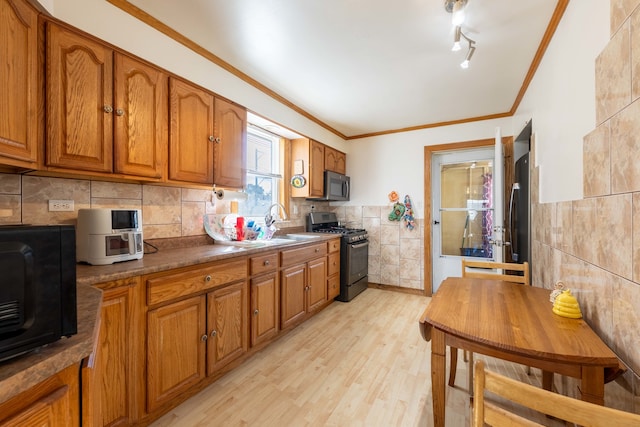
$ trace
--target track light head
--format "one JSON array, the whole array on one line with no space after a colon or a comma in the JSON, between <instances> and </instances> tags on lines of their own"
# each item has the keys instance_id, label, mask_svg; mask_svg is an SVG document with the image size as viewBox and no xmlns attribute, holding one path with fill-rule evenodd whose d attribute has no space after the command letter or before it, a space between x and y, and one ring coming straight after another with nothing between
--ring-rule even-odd
<instances>
[{"instance_id":1,"label":"track light head","mask_svg":"<svg viewBox=\"0 0 640 427\"><path fill-rule=\"evenodd\" d=\"M469 49L466 56L464 61L460 64L461 68L466 69L469 67L469 64L472 57L476 49L474 45L470 43Z\"/></svg>"}]
</instances>

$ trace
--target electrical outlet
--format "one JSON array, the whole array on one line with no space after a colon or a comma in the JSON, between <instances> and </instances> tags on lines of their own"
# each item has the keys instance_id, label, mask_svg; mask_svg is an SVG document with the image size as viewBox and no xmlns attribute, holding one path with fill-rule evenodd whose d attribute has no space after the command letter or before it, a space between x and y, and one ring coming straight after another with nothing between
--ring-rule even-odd
<instances>
[{"instance_id":1,"label":"electrical outlet","mask_svg":"<svg viewBox=\"0 0 640 427\"><path fill-rule=\"evenodd\" d=\"M74 211L74 200L49 200L49 212L70 212Z\"/></svg>"}]
</instances>

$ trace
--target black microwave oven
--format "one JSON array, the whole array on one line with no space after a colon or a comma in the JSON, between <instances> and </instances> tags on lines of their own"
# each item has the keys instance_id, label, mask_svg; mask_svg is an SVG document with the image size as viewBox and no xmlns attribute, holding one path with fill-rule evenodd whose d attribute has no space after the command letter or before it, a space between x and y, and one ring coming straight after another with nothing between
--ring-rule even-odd
<instances>
[{"instance_id":1,"label":"black microwave oven","mask_svg":"<svg viewBox=\"0 0 640 427\"><path fill-rule=\"evenodd\" d=\"M17 226L0 226L0 307L0 360L4 360L56 341L64 336L77 334L76 280L75 227L66 225L43 226L15 225Z\"/></svg>"},{"instance_id":2,"label":"black microwave oven","mask_svg":"<svg viewBox=\"0 0 640 427\"><path fill-rule=\"evenodd\" d=\"M323 197L308 200L344 201L349 201L350 195L350 177L332 171L324 170L324 190Z\"/></svg>"}]
</instances>

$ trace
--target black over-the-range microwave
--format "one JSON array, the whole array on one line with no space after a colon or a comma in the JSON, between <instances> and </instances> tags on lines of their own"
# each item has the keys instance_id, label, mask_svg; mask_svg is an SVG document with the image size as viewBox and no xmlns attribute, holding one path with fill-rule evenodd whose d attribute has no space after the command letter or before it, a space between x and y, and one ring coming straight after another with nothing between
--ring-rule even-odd
<instances>
[{"instance_id":1,"label":"black over-the-range microwave","mask_svg":"<svg viewBox=\"0 0 640 427\"><path fill-rule=\"evenodd\" d=\"M0 360L4 360L56 341L64 336L77 334L76 280L75 227L66 225L43 226L15 225L17 226L0 226L0 309Z\"/></svg>"},{"instance_id":2,"label":"black over-the-range microwave","mask_svg":"<svg viewBox=\"0 0 640 427\"><path fill-rule=\"evenodd\" d=\"M324 192L323 197L310 199L308 200L344 201L349 201L350 197L350 177L332 171L324 170Z\"/></svg>"}]
</instances>

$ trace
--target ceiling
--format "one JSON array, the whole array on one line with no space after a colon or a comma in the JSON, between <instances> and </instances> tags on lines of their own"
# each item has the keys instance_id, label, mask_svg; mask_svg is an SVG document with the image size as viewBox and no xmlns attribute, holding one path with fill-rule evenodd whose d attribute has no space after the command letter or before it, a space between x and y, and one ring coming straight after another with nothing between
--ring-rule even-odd
<instances>
[{"instance_id":1,"label":"ceiling","mask_svg":"<svg viewBox=\"0 0 640 427\"><path fill-rule=\"evenodd\" d=\"M557 2L566 4L566 0L468 0L463 32L476 42L476 51L467 70L460 67L468 49L465 42L461 51L451 52L454 35L450 14L445 9L443 0L406 0L399 2L383 0L129 0L128 2L209 52L241 77L340 136L348 139L494 115L509 115L519 98L519 94L549 25L553 20Z\"/></svg>"}]
</instances>

